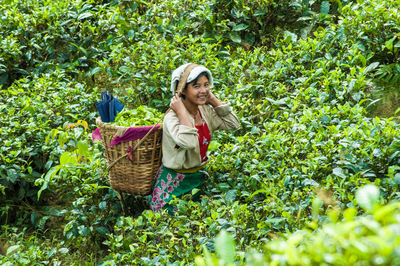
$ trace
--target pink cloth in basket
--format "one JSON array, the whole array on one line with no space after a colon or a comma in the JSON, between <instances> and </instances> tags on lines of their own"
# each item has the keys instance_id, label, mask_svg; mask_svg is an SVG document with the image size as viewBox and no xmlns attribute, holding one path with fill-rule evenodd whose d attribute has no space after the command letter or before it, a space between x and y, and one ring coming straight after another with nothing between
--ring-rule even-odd
<instances>
[{"instance_id":1,"label":"pink cloth in basket","mask_svg":"<svg viewBox=\"0 0 400 266\"><path fill-rule=\"evenodd\" d=\"M146 127L132 127L128 128L124 134L120 137L116 136L114 137L110 144L110 146L113 146L118 144L122 142L124 142L136 140L142 138L146 135L148 131L152 129L155 126L148 126ZM157 131L160 126L161 125L156 125L154 129L151 134L156 131Z\"/></svg>"},{"instance_id":2,"label":"pink cloth in basket","mask_svg":"<svg viewBox=\"0 0 400 266\"><path fill-rule=\"evenodd\" d=\"M110 146L113 146L118 144L122 142L124 142L136 140L144 137L147 133L147 132L153 128L153 126L148 126L144 127L129 127L121 137L117 136L114 136L112 142L111 140ZM92 139L93 141L97 140L101 140L101 137L100 132L98 127L92 134ZM151 134L159 129L160 125L156 125L152 133Z\"/></svg>"},{"instance_id":3,"label":"pink cloth in basket","mask_svg":"<svg viewBox=\"0 0 400 266\"><path fill-rule=\"evenodd\" d=\"M92 133L92 139L93 143L95 141L100 141L101 139L100 131L99 128L96 128Z\"/></svg>"}]
</instances>

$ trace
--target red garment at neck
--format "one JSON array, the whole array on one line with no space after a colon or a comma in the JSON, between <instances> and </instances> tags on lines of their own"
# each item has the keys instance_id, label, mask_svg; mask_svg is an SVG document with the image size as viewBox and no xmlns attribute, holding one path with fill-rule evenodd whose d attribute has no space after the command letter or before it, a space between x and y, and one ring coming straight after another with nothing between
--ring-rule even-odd
<instances>
[{"instance_id":1,"label":"red garment at neck","mask_svg":"<svg viewBox=\"0 0 400 266\"><path fill-rule=\"evenodd\" d=\"M209 144L211 140L211 134L207 125L207 124L203 118L202 119L202 125L197 126L196 124L196 128L198 129L198 137L200 150L201 162L203 162L207 161L207 152Z\"/></svg>"}]
</instances>

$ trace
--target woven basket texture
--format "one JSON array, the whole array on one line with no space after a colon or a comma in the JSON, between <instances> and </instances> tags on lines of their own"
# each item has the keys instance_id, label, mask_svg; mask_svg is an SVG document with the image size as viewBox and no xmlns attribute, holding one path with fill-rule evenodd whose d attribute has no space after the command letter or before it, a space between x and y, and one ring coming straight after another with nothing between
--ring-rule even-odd
<instances>
[{"instance_id":1,"label":"woven basket texture","mask_svg":"<svg viewBox=\"0 0 400 266\"><path fill-rule=\"evenodd\" d=\"M103 123L100 118L96 118L96 123L99 128L106 158L108 167L118 160L109 170L109 178L111 187L116 191L129 193L131 194L146 195L151 193L153 180L161 162L162 152L161 154L162 132L161 128L149 134L146 138L134 152L133 155L134 159L133 162L126 156L120 159L120 157L126 155L129 147L135 147L141 139L125 142L112 146L110 144L117 131L120 126L116 126L108 123Z\"/></svg>"}]
</instances>

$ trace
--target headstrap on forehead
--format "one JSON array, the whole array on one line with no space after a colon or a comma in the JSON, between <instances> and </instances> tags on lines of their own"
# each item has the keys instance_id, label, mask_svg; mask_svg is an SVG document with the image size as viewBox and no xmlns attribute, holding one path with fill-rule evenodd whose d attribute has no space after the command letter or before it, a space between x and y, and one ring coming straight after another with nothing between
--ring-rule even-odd
<instances>
[{"instance_id":1,"label":"headstrap on forehead","mask_svg":"<svg viewBox=\"0 0 400 266\"><path fill-rule=\"evenodd\" d=\"M183 72L180 77L179 82L177 86L177 91L178 95L180 95L186 84L188 78L192 70L198 65L194 63L192 63L188 65Z\"/></svg>"}]
</instances>

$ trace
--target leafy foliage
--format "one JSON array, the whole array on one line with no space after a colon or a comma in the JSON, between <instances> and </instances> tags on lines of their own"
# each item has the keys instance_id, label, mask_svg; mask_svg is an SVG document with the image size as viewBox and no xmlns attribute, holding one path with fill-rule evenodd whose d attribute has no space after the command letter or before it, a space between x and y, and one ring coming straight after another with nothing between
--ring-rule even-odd
<instances>
[{"instance_id":1,"label":"leafy foliage","mask_svg":"<svg viewBox=\"0 0 400 266\"><path fill-rule=\"evenodd\" d=\"M357 254L354 260L361 263L397 263L397 233L392 230L397 222L400 178L399 127L396 117L371 117L369 112L378 102L372 98L377 84L396 84L399 78L398 51L399 1L248 1L244 0L158 1L35 1L5 0L0 5L2 40L0 44L0 140L3 144L0 150L0 220L3 225L0 237L6 244L7 255L0 257L1 262L72 264L85 262L103 265L126 264L167 264L220 263L264 262L290 264L295 256L305 263L329 263L339 265L351 253ZM191 195L176 200L178 210L173 218L163 212L153 213L147 210L146 197L125 195L126 210L121 207L118 194L110 188L102 144L92 141L90 134L95 128L96 105L103 89L109 89L130 111L142 105L165 112L172 94L168 90L171 71L185 62L197 62L209 68L214 75L216 97L230 102L241 121L241 130L216 133L210 146L210 177L204 188L205 194L199 202L190 201ZM344 247L343 241L326 241L333 234L353 242ZM315 249L312 243L327 242Z\"/></svg>"},{"instance_id":2,"label":"leafy foliage","mask_svg":"<svg viewBox=\"0 0 400 266\"><path fill-rule=\"evenodd\" d=\"M328 214L329 218L326 222L316 228L311 222L308 227L286 236L281 239L274 239L266 242L262 252L251 251L242 256L234 252L234 243L227 231L221 231L215 240L220 242L220 248L216 250L216 254L211 254L205 249L204 256L195 258L197 265L224 265L231 263L253 265L271 264L298 265L305 265L328 264L334 265L353 264L384 265L394 265L399 263L398 250L397 246L400 240L398 228L400 206L397 202L377 207L373 209L365 208L372 211L369 216L356 216L357 210L353 207L346 209L343 213L343 221L338 222L339 214L337 209L331 209ZM359 199L364 198L377 205L377 200L374 196L379 194L368 195L371 190L379 191L376 186L362 188L358 191ZM234 258L240 259L234 262Z\"/></svg>"},{"instance_id":3,"label":"leafy foliage","mask_svg":"<svg viewBox=\"0 0 400 266\"><path fill-rule=\"evenodd\" d=\"M162 117L163 117L163 113L160 112L153 108L145 106L140 106L135 109L124 109L116 115L114 124L120 126L131 127L150 126L154 125L159 122Z\"/></svg>"}]
</instances>

